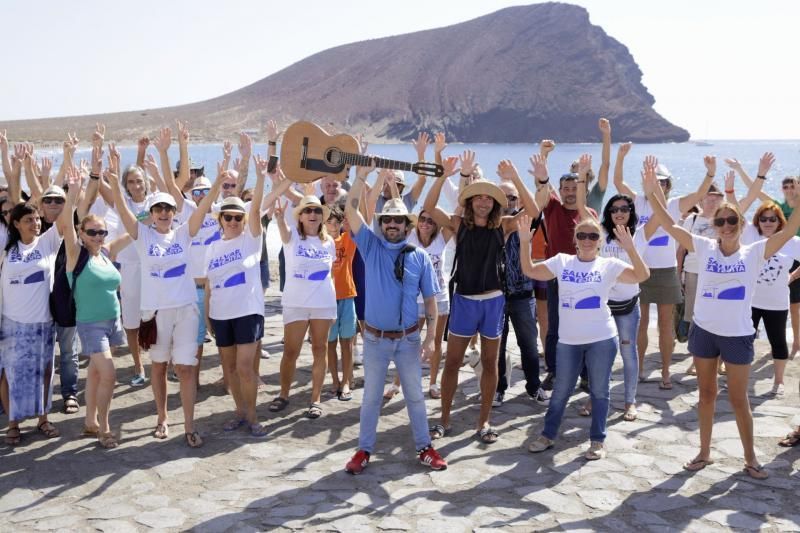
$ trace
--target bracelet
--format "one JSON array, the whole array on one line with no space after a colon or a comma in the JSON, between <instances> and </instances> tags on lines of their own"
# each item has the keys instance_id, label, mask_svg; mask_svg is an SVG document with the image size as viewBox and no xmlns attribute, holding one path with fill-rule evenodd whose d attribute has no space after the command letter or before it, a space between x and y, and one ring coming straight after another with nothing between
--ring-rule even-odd
<instances>
[{"instance_id":1,"label":"bracelet","mask_svg":"<svg viewBox=\"0 0 800 533\"><path fill-rule=\"evenodd\" d=\"M98 180L100 179L100 175L92 174L90 172L89 177L94 180Z\"/></svg>"},{"instance_id":2,"label":"bracelet","mask_svg":"<svg viewBox=\"0 0 800 533\"><path fill-rule=\"evenodd\" d=\"M541 184L543 185L548 183L549 181L549 177L543 181L537 179L537 183Z\"/></svg>"},{"instance_id":3,"label":"bracelet","mask_svg":"<svg viewBox=\"0 0 800 533\"><path fill-rule=\"evenodd\" d=\"M460 176L463 178L469 178L472 176L469 174L465 174L462 172L460 172Z\"/></svg>"},{"instance_id":4,"label":"bracelet","mask_svg":"<svg viewBox=\"0 0 800 533\"><path fill-rule=\"evenodd\" d=\"M765 175L757 175L757 179L767 180L765 179L767 179Z\"/></svg>"},{"instance_id":5,"label":"bracelet","mask_svg":"<svg viewBox=\"0 0 800 533\"><path fill-rule=\"evenodd\" d=\"M711 179L715 178L714 177L714 175L706 173L706 178Z\"/></svg>"},{"instance_id":6,"label":"bracelet","mask_svg":"<svg viewBox=\"0 0 800 533\"><path fill-rule=\"evenodd\" d=\"M277 145L276 141L268 141L268 146L275 146Z\"/></svg>"},{"instance_id":7,"label":"bracelet","mask_svg":"<svg viewBox=\"0 0 800 533\"><path fill-rule=\"evenodd\" d=\"M576 183L585 183L585 180L576 180Z\"/></svg>"},{"instance_id":8,"label":"bracelet","mask_svg":"<svg viewBox=\"0 0 800 533\"><path fill-rule=\"evenodd\" d=\"M727 190L723 191L727 194L732 194L736 191L733 189L729 190L725 189Z\"/></svg>"}]
</instances>

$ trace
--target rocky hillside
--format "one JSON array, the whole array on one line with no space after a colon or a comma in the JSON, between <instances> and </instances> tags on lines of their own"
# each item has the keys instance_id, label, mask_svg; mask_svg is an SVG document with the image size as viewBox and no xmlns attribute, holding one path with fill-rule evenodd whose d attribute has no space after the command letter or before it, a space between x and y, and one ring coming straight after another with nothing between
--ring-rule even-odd
<instances>
[{"instance_id":1,"label":"rocky hillside","mask_svg":"<svg viewBox=\"0 0 800 533\"><path fill-rule=\"evenodd\" d=\"M67 130L90 132L97 121L105 122L115 138L133 139L179 117L190 121L193 134L208 140L230 137L233 131L260 129L268 118L275 117L284 125L299 119L312 120L336 131L365 132L369 138L388 141L409 139L422 129L447 132L449 139L467 142L531 142L546 137L562 142L597 141L597 118L603 116L612 119L615 139L643 142L686 141L690 133L668 122L652 109L654 98L641 83L642 74L627 48L590 22L586 9L558 2L506 8L483 17L447 27L349 44L317 53L249 86L211 100L175 107L113 114L7 122L0 122L14 139L59 140Z\"/></svg>"}]
</instances>

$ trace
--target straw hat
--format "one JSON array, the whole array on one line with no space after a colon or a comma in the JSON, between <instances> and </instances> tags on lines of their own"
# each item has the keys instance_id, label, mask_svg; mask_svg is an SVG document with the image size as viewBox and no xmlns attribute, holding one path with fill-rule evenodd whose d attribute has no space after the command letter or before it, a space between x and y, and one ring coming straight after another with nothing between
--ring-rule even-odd
<instances>
[{"instance_id":1,"label":"straw hat","mask_svg":"<svg viewBox=\"0 0 800 533\"><path fill-rule=\"evenodd\" d=\"M508 204L505 194L496 184L483 180L477 180L464 188L459 196L459 204L463 207L468 199L474 196L483 195L488 195L498 202L502 208L506 208Z\"/></svg>"},{"instance_id":2,"label":"straw hat","mask_svg":"<svg viewBox=\"0 0 800 533\"><path fill-rule=\"evenodd\" d=\"M320 200L316 196L311 195L303 197L298 206L294 208L293 213L295 220L299 220L301 212L308 207L317 207L322 208L323 223L330 217L330 209L326 206L321 204Z\"/></svg>"},{"instance_id":3,"label":"straw hat","mask_svg":"<svg viewBox=\"0 0 800 533\"><path fill-rule=\"evenodd\" d=\"M236 213L247 214L245 202L241 198L234 196L224 199L219 205L218 209L214 209L212 215L213 216L218 219L223 213Z\"/></svg>"},{"instance_id":4,"label":"straw hat","mask_svg":"<svg viewBox=\"0 0 800 533\"><path fill-rule=\"evenodd\" d=\"M203 189L211 189L212 185L209 179L204 176L200 176L195 180L194 184L190 190Z\"/></svg>"},{"instance_id":5,"label":"straw hat","mask_svg":"<svg viewBox=\"0 0 800 533\"><path fill-rule=\"evenodd\" d=\"M417 221L417 215L409 213L407 208L400 198L393 198L386 201L381 212L374 215L380 221L380 216L386 216L403 215L408 219L411 225L416 225Z\"/></svg>"}]
</instances>

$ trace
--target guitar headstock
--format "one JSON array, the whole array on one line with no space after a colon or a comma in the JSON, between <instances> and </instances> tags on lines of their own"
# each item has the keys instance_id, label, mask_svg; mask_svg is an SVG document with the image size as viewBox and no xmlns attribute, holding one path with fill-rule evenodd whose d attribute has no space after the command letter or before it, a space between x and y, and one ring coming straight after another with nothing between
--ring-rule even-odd
<instances>
[{"instance_id":1,"label":"guitar headstock","mask_svg":"<svg viewBox=\"0 0 800 533\"><path fill-rule=\"evenodd\" d=\"M422 161L412 164L412 171L417 174L432 177L440 177L443 175L444 171L443 167L435 163Z\"/></svg>"}]
</instances>

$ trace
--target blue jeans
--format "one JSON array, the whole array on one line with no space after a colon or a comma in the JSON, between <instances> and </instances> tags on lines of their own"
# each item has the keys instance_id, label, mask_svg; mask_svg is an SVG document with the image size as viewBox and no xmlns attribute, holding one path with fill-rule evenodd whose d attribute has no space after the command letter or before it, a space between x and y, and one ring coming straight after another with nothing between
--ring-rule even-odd
<instances>
[{"instance_id":1,"label":"blue jeans","mask_svg":"<svg viewBox=\"0 0 800 533\"><path fill-rule=\"evenodd\" d=\"M504 324L499 351L498 368L499 377L498 381L497 392L505 393L509 385L507 378L506 357L507 338L509 333L509 321L513 325L520 352L522 366L526 382L526 390L529 395L535 395L539 388L541 383L539 375L539 362L537 346L537 338L538 332L536 318L535 298L511 299L507 297L506 302Z\"/></svg>"},{"instance_id":2,"label":"blue jeans","mask_svg":"<svg viewBox=\"0 0 800 533\"><path fill-rule=\"evenodd\" d=\"M61 394L63 399L73 396L77 396L78 390L78 352L76 346L76 327L66 327L56 326L56 338L59 346L60 358L60 372Z\"/></svg>"},{"instance_id":3,"label":"blue jeans","mask_svg":"<svg viewBox=\"0 0 800 533\"><path fill-rule=\"evenodd\" d=\"M582 365L586 364L589 375L589 384L592 403L592 419L590 433L591 441L604 442L606 435L606 423L610 401L610 381L612 365L617 352L617 337L592 343L579 345L569 345L558 342L557 355L559 362L559 371L556 375L553 391L545 418L545 426L541 434L551 440L555 440L568 401L577 381Z\"/></svg>"},{"instance_id":4,"label":"blue jeans","mask_svg":"<svg viewBox=\"0 0 800 533\"><path fill-rule=\"evenodd\" d=\"M384 386L389 364L393 359L400 380L415 443L416 450L421 450L431 444L428 428L427 417L424 395L422 388L422 373L420 360L421 348L420 335L418 331L399 339L379 338L365 330L363 348L364 392L360 412L359 448L371 454L375 446L377 426L383 401Z\"/></svg>"},{"instance_id":5,"label":"blue jeans","mask_svg":"<svg viewBox=\"0 0 800 533\"><path fill-rule=\"evenodd\" d=\"M623 362L624 388L625 404L635 404L638 380L639 368L637 348L637 343L638 329L640 321L640 309L638 303L629 314L625 315L614 316L618 332L619 348Z\"/></svg>"},{"instance_id":6,"label":"blue jeans","mask_svg":"<svg viewBox=\"0 0 800 533\"><path fill-rule=\"evenodd\" d=\"M556 374L556 358L558 339L559 315L559 307L558 284L555 278L547 282L547 298L548 320L548 328L545 340L545 358L546 368L549 373Z\"/></svg>"}]
</instances>

